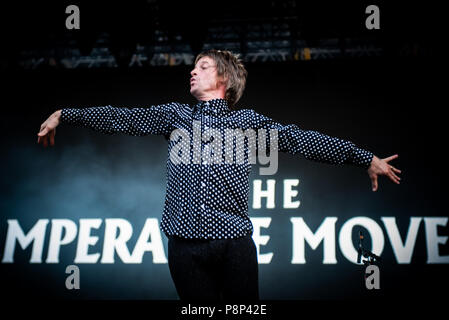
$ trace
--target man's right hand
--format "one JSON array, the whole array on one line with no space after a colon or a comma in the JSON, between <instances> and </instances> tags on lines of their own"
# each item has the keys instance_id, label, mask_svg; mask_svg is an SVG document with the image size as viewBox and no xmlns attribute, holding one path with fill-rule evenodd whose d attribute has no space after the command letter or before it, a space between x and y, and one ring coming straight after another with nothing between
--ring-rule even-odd
<instances>
[{"instance_id":1,"label":"man's right hand","mask_svg":"<svg viewBox=\"0 0 449 320\"><path fill-rule=\"evenodd\" d=\"M42 142L45 148L46 147L48 146L48 138L50 141L50 146L54 146L55 142L55 138L56 128L59 125L60 121L61 114L61 110L58 110L55 112L41 125L40 130L38 134L38 138L37 142L38 144Z\"/></svg>"}]
</instances>

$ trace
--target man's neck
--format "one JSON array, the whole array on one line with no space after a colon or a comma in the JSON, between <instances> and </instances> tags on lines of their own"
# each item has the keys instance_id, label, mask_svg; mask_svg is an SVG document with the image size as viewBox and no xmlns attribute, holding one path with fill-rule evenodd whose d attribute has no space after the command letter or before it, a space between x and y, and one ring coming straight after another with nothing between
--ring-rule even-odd
<instances>
[{"instance_id":1,"label":"man's neck","mask_svg":"<svg viewBox=\"0 0 449 320\"><path fill-rule=\"evenodd\" d=\"M197 97L196 96L197 100L202 101L207 101L215 99L225 99L225 91L223 90L224 91L216 92L205 93Z\"/></svg>"}]
</instances>

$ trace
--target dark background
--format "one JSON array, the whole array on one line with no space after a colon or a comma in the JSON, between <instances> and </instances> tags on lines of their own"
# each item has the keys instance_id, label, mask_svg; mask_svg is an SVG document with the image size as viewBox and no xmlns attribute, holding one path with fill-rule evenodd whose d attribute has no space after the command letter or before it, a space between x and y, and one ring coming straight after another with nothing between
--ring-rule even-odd
<instances>
[{"instance_id":1,"label":"dark background","mask_svg":"<svg viewBox=\"0 0 449 320\"><path fill-rule=\"evenodd\" d=\"M250 217L272 217L271 226L263 232L271 237L262 251L275 253L270 265L259 264L261 299L375 299L418 298L428 300L442 298L449 282L447 265L426 265L427 256L423 220L420 226L411 265L398 265L383 227L385 243L381 268L381 291L369 292L362 287L363 268L346 260L338 249L338 232L345 221L354 216L368 216L383 226L380 216L395 216L402 237L407 233L410 216L429 217L446 216L446 135L445 102L438 97L444 90L444 61L439 55L438 7L427 4L398 3L394 6L380 2L382 29L371 33L364 29L362 1L343 4L301 5L302 35L312 42L328 36L362 36L382 45L384 55L373 58L345 58L315 61L294 61L245 64L249 73L246 90L237 107L254 109L285 124L296 123L301 127L349 140L381 157L400 154L394 165L403 171L401 185L396 185L384 178L380 179L378 192L373 193L366 171L355 167L324 165L286 154L280 154L279 170L275 177L279 188L284 178L300 179L299 191L300 207L294 210L282 209L282 192L277 188L276 210L250 209ZM4 250L8 219L18 219L23 229L28 230L38 219L67 218L77 222L78 218L125 218L134 225L133 244L147 217L161 217L165 192L166 141L161 137L105 136L90 130L64 126L58 127L55 147L45 149L36 143L37 133L41 123L54 111L63 107L87 107L105 105L128 107L141 107L173 101L195 103L187 88L192 66L82 69L45 68L26 70L19 66L20 52L26 49L56 45L53 41L68 32L64 27L64 5L32 4L22 7L8 4L3 11L2 78L7 81L2 87L2 129L0 252ZM29 264L30 248L23 251L16 247L14 264L0 264L2 290L12 298L115 299L178 299L166 264L155 265L147 253L141 265L125 265L117 257L114 265L80 265L82 290L70 291L64 288L66 266L73 263L75 242L61 249L60 264ZM314 251L306 247L306 265L290 265L292 239L290 217L302 216L313 231L328 216L339 217L336 225L337 265L322 265L322 244ZM83 37L104 28L113 32L118 27L123 38L127 38L133 27L138 37L151 27L151 20L133 18L142 3L113 5L101 3L81 7ZM169 10L175 3L164 3L163 23L173 22L172 28L190 22L201 30L202 17L217 14L217 10L210 11L200 3L180 5L179 10ZM240 15L262 16L268 12L244 6ZM399 49L407 44L420 49L417 55L401 55ZM231 14L238 4L230 1L223 14ZM448 244L440 246L440 256L449 254ZM93 247L90 252L101 252L102 223L99 245ZM251 179L264 178L254 167ZM438 230L439 236L448 236L447 226ZM44 258L48 248L48 225Z\"/></svg>"}]
</instances>

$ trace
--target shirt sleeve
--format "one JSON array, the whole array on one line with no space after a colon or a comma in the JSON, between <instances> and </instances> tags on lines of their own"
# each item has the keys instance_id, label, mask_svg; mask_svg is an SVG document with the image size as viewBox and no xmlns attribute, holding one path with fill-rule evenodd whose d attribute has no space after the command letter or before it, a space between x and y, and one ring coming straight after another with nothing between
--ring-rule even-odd
<instances>
[{"instance_id":1,"label":"shirt sleeve","mask_svg":"<svg viewBox=\"0 0 449 320\"><path fill-rule=\"evenodd\" d=\"M283 125L270 118L263 115L259 114L253 110L254 114L253 123L255 129L275 129L278 135L278 149L282 152L287 152L294 155L299 154L303 155L306 159L331 164L352 164L366 169L369 167L374 154L369 151L359 148L352 142L333 137L314 131L301 129L295 124ZM265 132L267 141L266 145L268 149L269 130Z\"/></svg>"},{"instance_id":2,"label":"shirt sleeve","mask_svg":"<svg viewBox=\"0 0 449 320\"><path fill-rule=\"evenodd\" d=\"M83 127L87 127L102 133L112 135L118 133L122 133L134 136L142 136L150 134L169 136L173 129L173 121L177 112L175 103L170 104L156 105L146 108L132 108L105 106L82 108L63 108L61 111L61 123L65 123Z\"/></svg>"}]
</instances>

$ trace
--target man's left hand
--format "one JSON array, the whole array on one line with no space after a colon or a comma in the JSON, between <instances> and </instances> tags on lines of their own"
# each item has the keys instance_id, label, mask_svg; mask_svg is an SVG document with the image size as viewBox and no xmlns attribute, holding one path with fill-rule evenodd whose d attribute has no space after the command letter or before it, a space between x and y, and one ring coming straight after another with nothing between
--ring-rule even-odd
<instances>
[{"instance_id":1,"label":"man's left hand","mask_svg":"<svg viewBox=\"0 0 449 320\"><path fill-rule=\"evenodd\" d=\"M378 187L378 176L384 175L386 176L395 183L400 184L400 178L395 174L400 174L401 170L398 169L389 164L388 162L399 157L397 154L387 158L381 159L375 156L374 156L370 165L367 171L372 183L372 191L377 191Z\"/></svg>"}]
</instances>

